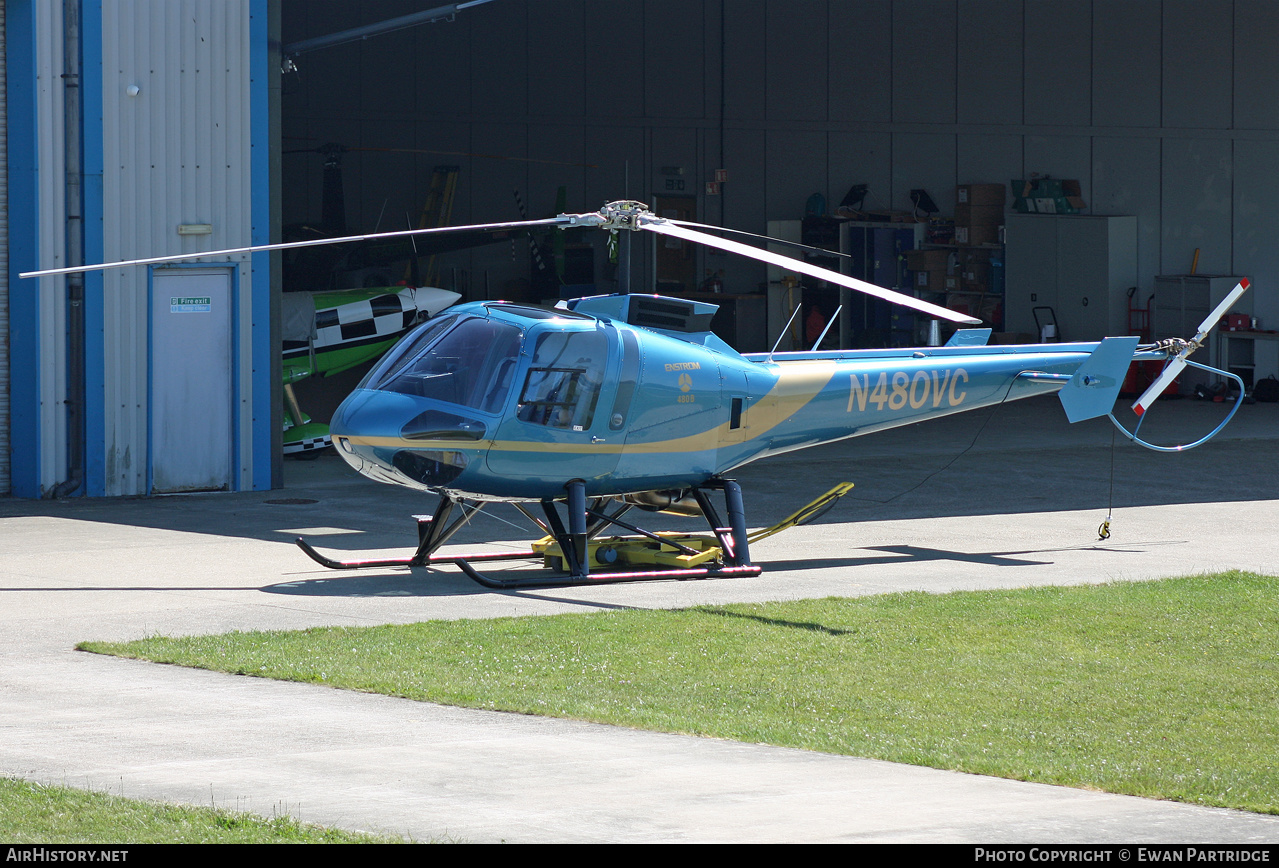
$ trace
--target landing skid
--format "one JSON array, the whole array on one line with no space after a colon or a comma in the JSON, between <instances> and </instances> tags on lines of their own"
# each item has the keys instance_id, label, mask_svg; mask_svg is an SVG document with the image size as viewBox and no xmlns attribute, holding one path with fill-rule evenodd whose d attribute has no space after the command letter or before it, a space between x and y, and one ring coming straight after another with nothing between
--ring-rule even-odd
<instances>
[{"instance_id":1,"label":"landing skid","mask_svg":"<svg viewBox=\"0 0 1279 868\"><path fill-rule=\"evenodd\" d=\"M763 570L750 562L749 542L768 533L747 534L740 487L733 480L715 479L691 491L714 536L655 533L621 519L633 506L599 497L588 503L583 482L569 483L564 500L567 524L556 501L542 502L543 520L519 504L515 506L548 534L528 551L450 555L436 553L485 504L458 500L443 495L433 516L417 516L418 549L408 558L343 561L326 557L300 537L295 542L309 557L326 568L338 570L396 567L428 567L440 564L456 564L467 577L489 589L509 589L574 586L646 581L754 577ZM476 570L475 563L536 559L560 575L495 579ZM769 531L773 532L814 517L817 504L824 508L852 487L847 485L836 494L834 490ZM729 522L722 521L709 493L722 491ZM600 537L601 532L614 525L637 536ZM616 504L612 512L606 511L611 502Z\"/></svg>"}]
</instances>

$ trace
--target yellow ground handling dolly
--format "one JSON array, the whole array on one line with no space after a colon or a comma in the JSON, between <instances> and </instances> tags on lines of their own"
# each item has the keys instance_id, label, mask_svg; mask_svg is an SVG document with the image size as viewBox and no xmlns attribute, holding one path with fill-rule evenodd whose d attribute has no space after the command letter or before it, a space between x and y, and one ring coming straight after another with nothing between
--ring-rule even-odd
<instances>
[{"instance_id":1,"label":"yellow ground handling dolly","mask_svg":"<svg viewBox=\"0 0 1279 868\"><path fill-rule=\"evenodd\" d=\"M590 563L609 566L646 566L678 570L696 568L707 563L722 561L727 528L716 528L716 536L676 532L648 532L634 527L644 536L620 536L593 538L587 542ZM748 543L754 543L792 527L808 523L821 516L854 487L852 482L842 482L776 524L747 534ZM532 550L544 558L544 567L554 570L564 570L564 558L559 543L550 535L532 543Z\"/></svg>"}]
</instances>

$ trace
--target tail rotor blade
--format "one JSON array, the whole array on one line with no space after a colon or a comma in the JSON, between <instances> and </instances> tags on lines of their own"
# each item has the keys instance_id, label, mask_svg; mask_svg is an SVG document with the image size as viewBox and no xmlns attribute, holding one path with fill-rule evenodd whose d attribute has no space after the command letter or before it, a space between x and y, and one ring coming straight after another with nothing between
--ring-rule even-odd
<instances>
[{"instance_id":1,"label":"tail rotor blade","mask_svg":"<svg viewBox=\"0 0 1279 868\"><path fill-rule=\"evenodd\" d=\"M835 284L847 287L890 302L917 310L932 316L967 325L977 325L982 321L966 315L814 265L775 253L679 226L664 220L650 218L639 221L639 228L656 233L676 237L714 247L822 279Z\"/></svg>"},{"instance_id":2,"label":"tail rotor blade","mask_svg":"<svg viewBox=\"0 0 1279 868\"><path fill-rule=\"evenodd\" d=\"M1186 365L1184 354L1174 357L1155 380L1142 394L1132 406L1133 411L1140 417L1149 407L1180 373Z\"/></svg>"},{"instance_id":3,"label":"tail rotor blade","mask_svg":"<svg viewBox=\"0 0 1279 868\"><path fill-rule=\"evenodd\" d=\"M1211 330L1238 300L1249 287L1250 283L1247 278L1243 278L1231 292L1208 316L1199 326L1199 332L1196 336L1195 342L1201 342Z\"/></svg>"}]
</instances>

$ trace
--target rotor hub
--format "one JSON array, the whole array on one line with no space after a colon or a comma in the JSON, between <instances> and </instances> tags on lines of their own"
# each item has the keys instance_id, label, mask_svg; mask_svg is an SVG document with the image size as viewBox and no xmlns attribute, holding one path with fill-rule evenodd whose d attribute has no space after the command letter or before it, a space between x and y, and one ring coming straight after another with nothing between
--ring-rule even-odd
<instances>
[{"instance_id":1,"label":"rotor hub","mask_svg":"<svg viewBox=\"0 0 1279 868\"><path fill-rule=\"evenodd\" d=\"M645 203L634 200L619 200L604 205L599 212L604 220L600 227L612 230L625 229L636 231L640 228L640 223L643 217L655 217Z\"/></svg>"}]
</instances>

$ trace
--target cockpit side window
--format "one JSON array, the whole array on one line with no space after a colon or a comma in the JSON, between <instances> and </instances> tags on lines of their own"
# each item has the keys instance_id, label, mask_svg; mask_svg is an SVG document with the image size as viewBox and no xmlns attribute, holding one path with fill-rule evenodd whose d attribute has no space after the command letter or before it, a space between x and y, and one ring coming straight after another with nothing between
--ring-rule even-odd
<instances>
[{"instance_id":1,"label":"cockpit side window","mask_svg":"<svg viewBox=\"0 0 1279 868\"><path fill-rule=\"evenodd\" d=\"M526 377L519 401L518 418L526 422L564 429L587 430L592 424L602 384L608 353L608 339L602 331L586 331L570 332L557 331L545 333L539 337L531 366Z\"/></svg>"},{"instance_id":2,"label":"cockpit side window","mask_svg":"<svg viewBox=\"0 0 1279 868\"><path fill-rule=\"evenodd\" d=\"M422 336L422 352L404 354L410 361L390 367L375 388L423 397L493 413L499 413L506 403L521 345L522 332L517 326L481 318L462 319L452 330Z\"/></svg>"}]
</instances>

